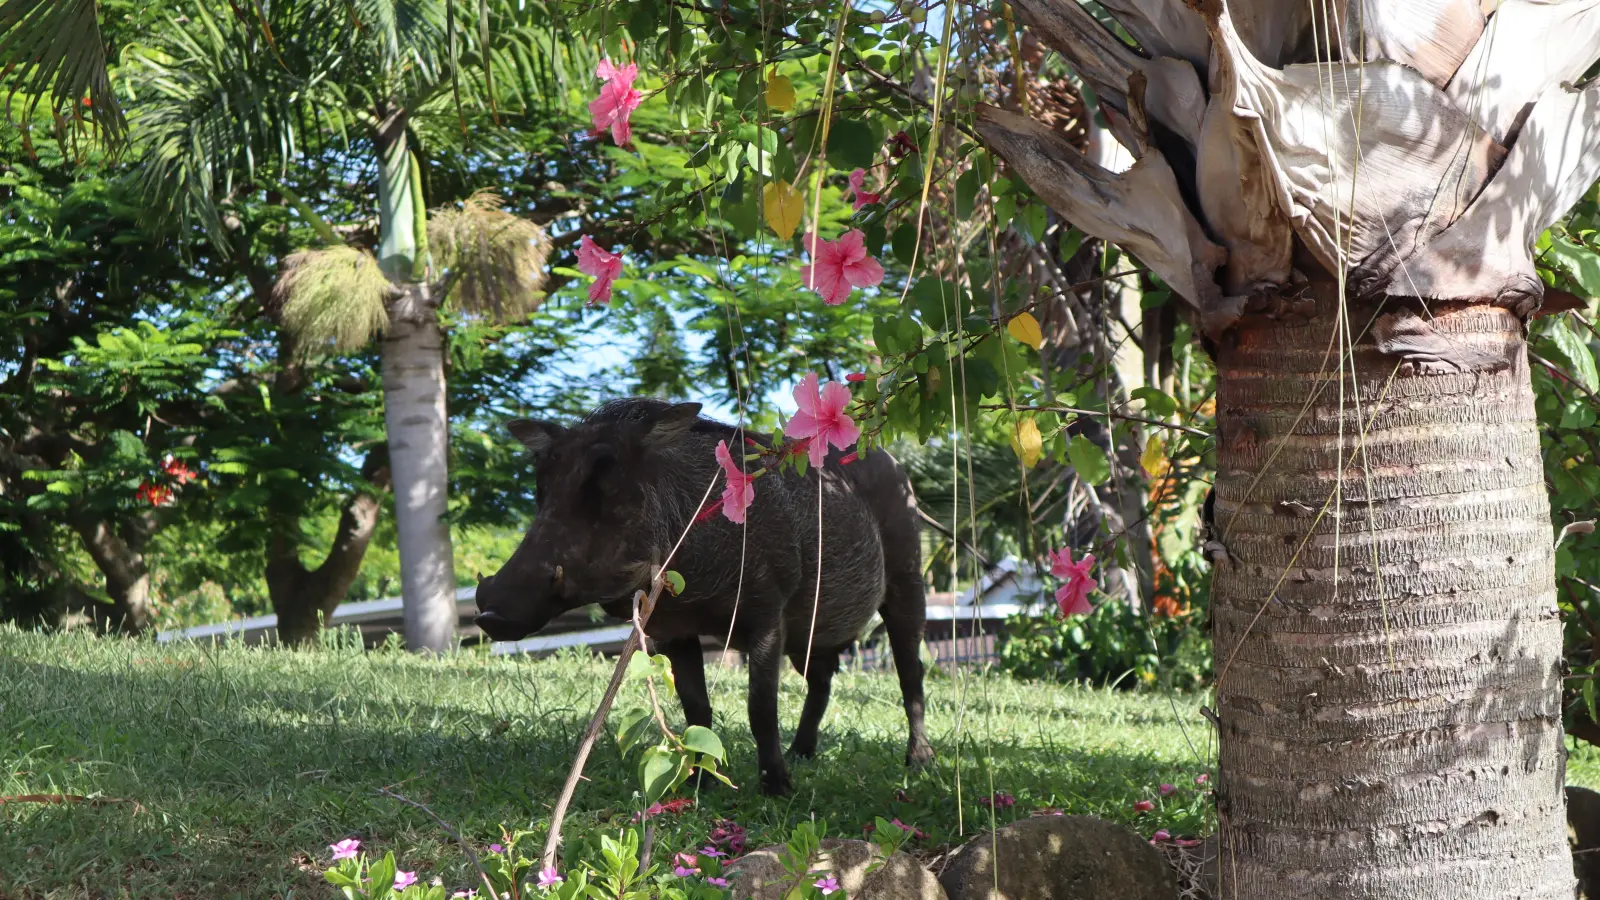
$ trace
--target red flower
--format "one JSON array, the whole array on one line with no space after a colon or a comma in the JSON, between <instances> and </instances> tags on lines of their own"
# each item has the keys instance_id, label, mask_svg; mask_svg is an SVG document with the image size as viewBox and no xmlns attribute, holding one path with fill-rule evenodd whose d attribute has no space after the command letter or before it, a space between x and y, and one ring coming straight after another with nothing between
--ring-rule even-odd
<instances>
[{"instance_id":1,"label":"red flower","mask_svg":"<svg viewBox=\"0 0 1600 900\"><path fill-rule=\"evenodd\" d=\"M853 228L835 241L822 240L814 233L807 235L804 244L813 261L801 267L801 280L804 287L816 291L827 305L840 305L846 301L855 287L875 287L883 281L884 273L882 266L867 254L863 231Z\"/></svg>"},{"instance_id":2,"label":"red flower","mask_svg":"<svg viewBox=\"0 0 1600 900\"><path fill-rule=\"evenodd\" d=\"M595 133L600 133L609 128L616 146L622 146L628 143L631 135L630 115L642 102L642 94L632 86L637 74L637 65L632 63L619 68L613 65L609 59L601 59L595 74L606 82L597 98L589 104Z\"/></svg>"},{"instance_id":3,"label":"red flower","mask_svg":"<svg viewBox=\"0 0 1600 900\"><path fill-rule=\"evenodd\" d=\"M1067 578L1067 583L1057 590L1055 595L1062 617L1078 614L1087 614L1093 610L1088 600L1088 595L1097 585L1097 580L1088 575L1096 560L1092 554L1085 554L1078 562L1073 562L1070 548L1064 548L1050 555L1052 565L1051 574L1056 577Z\"/></svg>"},{"instance_id":4,"label":"red flower","mask_svg":"<svg viewBox=\"0 0 1600 900\"><path fill-rule=\"evenodd\" d=\"M849 175L849 185L853 195L853 211L858 211L862 206L878 203L882 197L880 193L869 192L864 190L865 169L857 168Z\"/></svg>"},{"instance_id":5,"label":"red flower","mask_svg":"<svg viewBox=\"0 0 1600 900\"><path fill-rule=\"evenodd\" d=\"M726 517L735 524L743 524L746 520L746 511L755 498L755 490L752 483L752 477L741 470L732 459L725 441L719 441L715 451L715 457L723 471L727 482L719 502Z\"/></svg>"},{"instance_id":6,"label":"red flower","mask_svg":"<svg viewBox=\"0 0 1600 900\"><path fill-rule=\"evenodd\" d=\"M169 455L163 460L162 471L174 479L181 485L193 480L197 477L195 472L190 469L182 462Z\"/></svg>"},{"instance_id":7,"label":"red flower","mask_svg":"<svg viewBox=\"0 0 1600 900\"><path fill-rule=\"evenodd\" d=\"M895 158L901 158L908 154L919 152L915 143L906 132L902 130L890 138L890 154Z\"/></svg>"},{"instance_id":8,"label":"red flower","mask_svg":"<svg viewBox=\"0 0 1600 900\"><path fill-rule=\"evenodd\" d=\"M852 399L848 390L839 382L831 382L819 389L816 373L810 373L794 388L793 395L798 407L797 413L787 424L784 430L786 436L797 439L810 439L809 456L812 467L822 467L829 444L841 450L849 448L859 437L860 429L844 411Z\"/></svg>"},{"instance_id":9,"label":"red flower","mask_svg":"<svg viewBox=\"0 0 1600 900\"><path fill-rule=\"evenodd\" d=\"M581 273L595 276L596 280L591 285L588 292L588 297L591 303L609 304L612 294L613 281L622 275L623 266L621 256L604 250L587 235L583 235L580 240L580 246L578 252L578 268Z\"/></svg>"},{"instance_id":10,"label":"red flower","mask_svg":"<svg viewBox=\"0 0 1600 900\"><path fill-rule=\"evenodd\" d=\"M1142 800L1134 802L1133 806L1136 812L1143 814L1153 811L1155 807L1153 802L1148 800Z\"/></svg>"},{"instance_id":11,"label":"red flower","mask_svg":"<svg viewBox=\"0 0 1600 900\"><path fill-rule=\"evenodd\" d=\"M163 485L155 485L147 482L142 484L136 492L136 498L147 502L158 507L172 503L173 493L171 489Z\"/></svg>"},{"instance_id":12,"label":"red flower","mask_svg":"<svg viewBox=\"0 0 1600 900\"><path fill-rule=\"evenodd\" d=\"M678 814L695 804L692 798L678 798L666 802L653 804L642 813L636 814L634 818L635 823L665 813Z\"/></svg>"},{"instance_id":13,"label":"red flower","mask_svg":"<svg viewBox=\"0 0 1600 900\"><path fill-rule=\"evenodd\" d=\"M847 373L845 380L851 383L857 383L867 381L867 376L865 373L857 372Z\"/></svg>"}]
</instances>

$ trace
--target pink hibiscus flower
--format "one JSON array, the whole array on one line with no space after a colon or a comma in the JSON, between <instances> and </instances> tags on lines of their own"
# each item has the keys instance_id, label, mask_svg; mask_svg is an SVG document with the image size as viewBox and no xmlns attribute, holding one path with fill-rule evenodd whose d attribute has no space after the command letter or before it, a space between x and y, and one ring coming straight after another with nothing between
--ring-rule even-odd
<instances>
[{"instance_id":1,"label":"pink hibiscus flower","mask_svg":"<svg viewBox=\"0 0 1600 900\"><path fill-rule=\"evenodd\" d=\"M852 398L847 387L837 382L830 382L819 390L817 374L811 373L794 388L793 395L800 410L785 425L784 435L796 439L809 439L808 456L812 466L821 467L826 457L828 444L843 450L849 447L859 438L860 429L844 411Z\"/></svg>"},{"instance_id":2,"label":"pink hibiscus flower","mask_svg":"<svg viewBox=\"0 0 1600 900\"><path fill-rule=\"evenodd\" d=\"M840 305L848 298L853 288L875 286L881 283L885 273L882 266L867 255L863 231L853 228L835 241L820 240L814 232L806 236L805 244L814 261L801 267L802 284L818 293L826 305Z\"/></svg>"},{"instance_id":3,"label":"pink hibiscus flower","mask_svg":"<svg viewBox=\"0 0 1600 900\"><path fill-rule=\"evenodd\" d=\"M755 493L751 476L743 472L734 461L725 441L719 441L715 452L716 458L726 477L727 482L720 501L722 512L734 524L743 524L746 520L746 510L753 501Z\"/></svg>"},{"instance_id":4,"label":"pink hibiscus flower","mask_svg":"<svg viewBox=\"0 0 1600 900\"><path fill-rule=\"evenodd\" d=\"M596 280L589 287L588 296L591 303L610 304L614 280L621 275L623 266L620 255L610 253L599 246L587 235L583 235L580 240L578 255L578 268L581 273L595 276Z\"/></svg>"},{"instance_id":5,"label":"pink hibiscus flower","mask_svg":"<svg viewBox=\"0 0 1600 900\"><path fill-rule=\"evenodd\" d=\"M850 190L854 193L852 211L858 211L862 206L879 203L881 197L880 193L869 192L864 190L865 169L857 168L849 175L849 182Z\"/></svg>"},{"instance_id":6,"label":"pink hibiscus flower","mask_svg":"<svg viewBox=\"0 0 1600 900\"><path fill-rule=\"evenodd\" d=\"M1091 554L1086 554L1077 562L1072 561L1070 548L1064 548L1050 555L1052 576L1067 578L1067 583L1056 591L1055 596L1062 615L1087 614L1093 610L1087 596L1097 585L1097 580L1088 574L1095 563L1095 557Z\"/></svg>"},{"instance_id":7,"label":"pink hibiscus flower","mask_svg":"<svg viewBox=\"0 0 1600 900\"><path fill-rule=\"evenodd\" d=\"M637 74L637 65L631 63L620 68L613 65L609 59L601 59L595 74L605 82L598 97L589 104L594 132L598 134L609 128L616 146L623 146L629 142L631 133L630 116L642 101L642 94L632 86Z\"/></svg>"}]
</instances>

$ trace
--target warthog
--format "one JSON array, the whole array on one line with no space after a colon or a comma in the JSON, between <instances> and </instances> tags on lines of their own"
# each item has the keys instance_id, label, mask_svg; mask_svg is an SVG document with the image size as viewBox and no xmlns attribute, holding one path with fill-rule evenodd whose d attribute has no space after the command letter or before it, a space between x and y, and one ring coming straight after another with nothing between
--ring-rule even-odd
<instances>
[{"instance_id":1,"label":"warthog","mask_svg":"<svg viewBox=\"0 0 1600 900\"><path fill-rule=\"evenodd\" d=\"M695 521L708 485L719 475L715 446L724 439L737 457L746 444L741 430L700 416L701 404L629 399L608 402L572 428L542 421L515 420L507 428L531 450L536 470L537 519L510 561L478 586L476 623L494 640L515 640L538 631L558 614L595 601L618 618L631 616L632 600L688 527L689 531L670 566L687 581L681 596L662 593L645 631L670 662L688 724L712 725L699 636L710 635L745 653L749 676L748 708L764 794L783 794L791 785L780 744L777 699L784 656L808 679L808 693L790 752L811 757L841 654L860 634L876 611L884 619L910 725L906 763L919 765L933 756L923 728L923 669L918 655L926 617L916 505L906 473L887 452L873 451L844 466L837 455L804 476L773 471L757 480L745 527L717 515ZM818 585L819 483L821 490L821 581Z\"/></svg>"}]
</instances>

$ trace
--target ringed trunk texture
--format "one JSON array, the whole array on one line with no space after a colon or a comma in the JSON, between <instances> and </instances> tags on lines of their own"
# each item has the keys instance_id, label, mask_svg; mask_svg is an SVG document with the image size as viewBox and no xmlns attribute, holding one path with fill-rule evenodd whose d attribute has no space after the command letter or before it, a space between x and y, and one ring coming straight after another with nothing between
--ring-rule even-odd
<instances>
[{"instance_id":1,"label":"ringed trunk texture","mask_svg":"<svg viewBox=\"0 0 1600 900\"><path fill-rule=\"evenodd\" d=\"M1522 324L1504 308L1432 306L1432 328L1454 346L1502 358L1509 367L1428 375L1377 349L1369 329L1376 310L1352 303L1347 316L1359 338L1340 393L1334 290L1320 285L1315 314L1297 322L1243 322L1218 351L1220 446L1214 524L1229 552L1214 570L1213 599L1219 729L1220 898L1351 900L1571 899L1575 880L1565 836L1565 758L1559 702L1561 630L1555 592L1551 533Z\"/></svg>"},{"instance_id":2,"label":"ringed trunk texture","mask_svg":"<svg viewBox=\"0 0 1600 900\"><path fill-rule=\"evenodd\" d=\"M382 357L387 438L394 494L398 549L401 571L405 640L411 650L443 651L452 645L457 620L451 534L443 518L447 511L448 483L448 428L441 330L422 284L401 285L410 314L393 316L383 343Z\"/></svg>"}]
</instances>

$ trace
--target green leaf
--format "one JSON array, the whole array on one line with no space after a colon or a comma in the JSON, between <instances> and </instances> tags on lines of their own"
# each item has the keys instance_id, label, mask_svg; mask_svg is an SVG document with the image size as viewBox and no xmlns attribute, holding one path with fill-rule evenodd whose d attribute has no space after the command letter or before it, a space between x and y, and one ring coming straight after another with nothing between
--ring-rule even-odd
<instances>
[{"instance_id":1,"label":"green leaf","mask_svg":"<svg viewBox=\"0 0 1600 900\"><path fill-rule=\"evenodd\" d=\"M865 123L856 119L836 118L831 125L828 138L827 159L831 166L846 172L872 165L880 144L871 128Z\"/></svg>"},{"instance_id":2,"label":"green leaf","mask_svg":"<svg viewBox=\"0 0 1600 900\"><path fill-rule=\"evenodd\" d=\"M725 750L719 737L711 730L702 726L695 725L687 728L683 735L684 746L697 753L711 757L719 761L725 761Z\"/></svg>"},{"instance_id":3,"label":"green leaf","mask_svg":"<svg viewBox=\"0 0 1600 900\"><path fill-rule=\"evenodd\" d=\"M634 707L620 713L618 722L617 737L620 751L624 754L630 753L644 738L645 734L652 722L651 713L646 709Z\"/></svg>"},{"instance_id":4,"label":"green leaf","mask_svg":"<svg viewBox=\"0 0 1600 900\"><path fill-rule=\"evenodd\" d=\"M1548 233L1550 246L1542 261L1548 262L1550 266L1568 276L1590 297L1600 296L1600 254L1587 246L1578 244L1552 231Z\"/></svg>"},{"instance_id":5,"label":"green leaf","mask_svg":"<svg viewBox=\"0 0 1600 900\"><path fill-rule=\"evenodd\" d=\"M1047 210L1042 203L1035 201L1022 208L1022 224L1021 229L1030 239L1033 243L1037 243L1042 237L1048 222Z\"/></svg>"},{"instance_id":6,"label":"green leaf","mask_svg":"<svg viewBox=\"0 0 1600 900\"><path fill-rule=\"evenodd\" d=\"M1132 398L1143 400L1147 411L1155 417L1162 418L1172 415L1177 411L1178 405L1176 400L1164 392L1156 388L1147 386L1134 389L1131 393Z\"/></svg>"},{"instance_id":7,"label":"green leaf","mask_svg":"<svg viewBox=\"0 0 1600 900\"><path fill-rule=\"evenodd\" d=\"M686 585L685 580L681 574L674 570L667 570L665 573L665 578L668 590L675 596L681 595L685 589Z\"/></svg>"},{"instance_id":8,"label":"green leaf","mask_svg":"<svg viewBox=\"0 0 1600 900\"><path fill-rule=\"evenodd\" d=\"M1070 262L1080 248L1085 237L1084 233L1076 228L1071 228L1066 234L1061 237L1059 245L1059 257L1062 263Z\"/></svg>"},{"instance_id":9,"label":"green leaf","mask_svg":"<svg viewBox=\"0 0 1600 900\"><path fill-rule=\"evenodd\" d=\"M1110 467L1104 451L1082 435L1078 435L1073 437L1067 448L1067 455L1078 476L1087 484L1098 485L1106 481L1110 475Z\"/></svg>"},{"instance_id":10,"label":"green leaf","mask_svg":"<svg viewBox=\"0 0 1600 900\"><path fill-rule=\"evenodd\" d=\"M384 900L393 896L394 892L392 887L397 868L393 852L389 851L383 858L372 865L368 872L371 887L369 896L374 900Z\"/></svg>"},{"instance_id":11,"label":"green leaf","mask_svg":"<svg viewBox=\"0 0 1600 900\"><path fill-rule=\"evenodd\" d=\"M916 223L906 222L897 227L890 238L892 250L895 259L907 266L912 264L916 248L917 236Z\"/></svg>"},{"instance_id":12,"label":"green leaf","mask_svg":"<svg viewBox=\"0 0 1600 900\"><path fill-rule=\"evenodd\" d=\"M982 184L979 170L975 167L969 169L958 178L956 186L955 209L957 217L963 220L969 219L974 209L977 193Z\"/></svg>"},{"instance_id":13,"label":"green leaf","mask_svg":"<svg viewBox=\"0 0 1600 900\"><path fill-rule=\"evenodd\" d=\"M1568 362L1571 372L1580 383L1592 393L1600 389L1600 373L1597 373L1595 357L1586 342L1572 328L1566 315L1555 318L1550 329L1550 335L1556 347Z\"/></svg>"},{"instance_id":14,"label":"green leaf","mask_svg":"<svg viewBox=\"0 0 1600 900\"><path fill-rule=\"evenodd\" d=\"M679 772L687 768L687 762L681 753L665 745L658 745L645 751L644 757L641 767L641 783L646 802L652 804L656 802L679 781Z\"/></svg>"}]
</instances>

